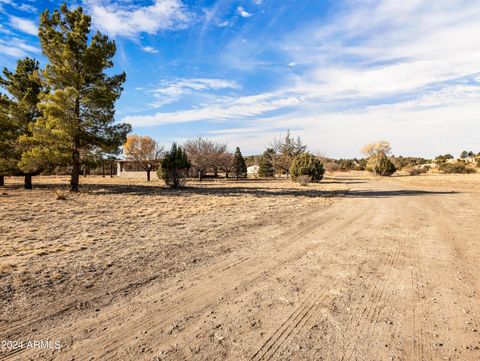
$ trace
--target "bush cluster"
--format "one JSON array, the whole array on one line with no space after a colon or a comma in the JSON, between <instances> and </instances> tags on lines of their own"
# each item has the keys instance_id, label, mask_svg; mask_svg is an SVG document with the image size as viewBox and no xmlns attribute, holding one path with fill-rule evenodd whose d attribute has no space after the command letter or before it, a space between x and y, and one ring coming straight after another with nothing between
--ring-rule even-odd
<instances>
[{"instance_id":1,"label":"bush cluster","mask_svg":"<svg viewBox=\"0 0 480 361\"><path fill-rule=\"evenodd\" d=\"M458 162L456 163L444 163L439 166L439 170L443 173L448 174L469 174L474 173L477 171L475 169L467 167L467 165L463 162Z\"/></svg>"},{"instance_id":2,"label":"bush cluster","mask_svg":"<svg viewBox=\"0 0 480 361\"><path fill-rule=\"evenodd\" d=\"M309 153L303 153L296 156L293 161L290 169L291 179L296 182L299 181L299 177L303 175L309 176L311 182L319 182L323 177L325 171L323 165L319 159L313 155Z\"/></svg>"},{"instance_id":3,"label":"bush cluster","mask_svg":"<svg viewBox=\"0 0 480 361\"><path fill-rule=\"evenodd\" d=\"M393 162L384 154L379 155L370 157L367 163L366 170L367 170L378 176L390 176L394 174L397 170Z\"/></svg>"},{"instance_id":4,"label":"bush cluster","mask_svg":"<svg viewBox=\"0 0 480 361\"><path fill-rule=\"evenodd\" d=\"M430 168L431 167L426 166L424 167L413 167L404 169L408 172L408 173L410 176L414 176L423 174L427 173Z\"/></svg>"}]
</instances>

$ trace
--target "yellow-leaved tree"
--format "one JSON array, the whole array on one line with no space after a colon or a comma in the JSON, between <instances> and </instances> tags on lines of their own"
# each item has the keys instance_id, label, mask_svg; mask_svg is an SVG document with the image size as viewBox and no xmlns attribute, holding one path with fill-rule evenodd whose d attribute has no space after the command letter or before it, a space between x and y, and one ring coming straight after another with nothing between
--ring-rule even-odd
<instances>
[{"instance_id":1,"label":"yellow-leaved tree","mask_svg":"<svg viewBox=\"0 0 480 361\"><path fill-rule=\"evenodd\" d=\"M123 148L126 159L135 162L140 167L146 171L147 175L147 180L150 181L150 177L151 171L156 170L160 164L163 147L160 147L154 139L148 136L130 135L132 136L128 136Z\"/></svg>"}]
</instances>

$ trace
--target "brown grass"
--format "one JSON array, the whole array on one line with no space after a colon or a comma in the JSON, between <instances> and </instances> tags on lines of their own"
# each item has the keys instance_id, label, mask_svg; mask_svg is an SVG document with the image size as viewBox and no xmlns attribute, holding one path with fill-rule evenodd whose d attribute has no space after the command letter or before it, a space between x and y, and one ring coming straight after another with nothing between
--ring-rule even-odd
<instances>
[{"instance_id":1,"label":"brown grass","mask_svg":"<svg viewBox=\"0 0 480 361\"><path fill-rule=\"evenodd\" d=\"M344 184L328 181L303 187L286 180L268 181L257 180L192 182L184 190L170 190L157 181L147 182L132 180L89 177L82 180L81 192L77 194L58 191L67 187L68 177L35 177L33 191L22 190L21 179L7 178L0 205L0 288L1 323L18 319L34 304L55 302L58 297L80 297L90 290L114 291L145 280L168 277L195 264L208 262L247 242L262 242L255 236L260 233L274 235L283 229L281 225L294 214L298 217L331 204L335 198L346 190Z\"/></svg>"}]
</instances>

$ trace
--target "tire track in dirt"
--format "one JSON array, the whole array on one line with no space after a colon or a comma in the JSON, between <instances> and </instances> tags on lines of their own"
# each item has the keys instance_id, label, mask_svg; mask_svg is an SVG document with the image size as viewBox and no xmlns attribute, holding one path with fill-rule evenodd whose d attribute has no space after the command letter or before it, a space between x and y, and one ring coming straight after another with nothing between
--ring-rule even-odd
<instances>
[{"instance_id":1,"label":"tire track in dirt","mask_svg":"<svg viewBox=\"0 0 480 361\"><path fill-rule=\"evenodd\" d=\"M382 263L382 268L386 268L381 275L387 280L381 283L381 286L373 286L365 300L365 304L357 322L357 332L353 342L350 345L341 360L354 360L358 359L358 344L363 339L370 340L364 336L373 332L376 326L380 313L383 308L386 301L385 297L386 293L385 291L387 286L391 280L390 275L398 259L400 252L400 247L395 250L391 251L387 254L386 261Z\"/></svg>"},{"instance_id":2,"label":"tire track in dirt","mask_svg":"<svg viewBox=\"0 0 480 361\"><path fill-rule=\"evenodd\" d=\"M454 219L456 224L465 227L464 220L459 220L458 214L451 211L451 207L445 206L443 201L429 199L430 209L434 215L435 222L434 226L438 229L438 233L442 235L442 238L449 238L449 243L452 244L456 257L459 261L455 262L458 270L462 276L462 280L472 289L474 294L479 294L480 292L478 287L479 269L473 270L472 262L467 255L468 249L466 249L468 243L465 240L459 239L458 233L453 230L451 225ZM473 317L473 322L476 328L479 328L480 316L480 309L478 306L478 302L475 306L472 301L470 296L468 299L469 306L469 310ZM474 202L470 205L476 205L477 209L473 211L478 215L480 215L480 205Z\"/></svg>"},{"instance_id":3,"label":"tire track in dirt","mask_svg":"<svg viewBox=\"0 0 480 361\"><path fill-rule=\"evenodd\" d=\"M412 292L412 328L413 332L412 343L412 352L414 359L422 361L427 360L434 360L439 359L434 356L434 352L431 343L431 338L425 334L425 330L426 326L425 321L428 317L428 309L426 301L428 296L426 292L427 286L423 276L424 269L419 265L417 257L412 260L411 270Z\"/></svg>"},{"instance_id":4,"label":"tire track in dirt","mask_svg":"<svg viewBox=\"0 0 480 361\"><path fill-rule=\"evenodd\" d=\"M268 252L270 259L281 258L283 260L274 264L271 268L262 270L259 266L264 262L260 261L265 258L264 254L252 259L252 264L246 265L240 270L235 270L231 276L223 275L220 278L229 280L230 288L233 281L237 278L246 282L238 284L237 288L241 289L245 283L252 285L258 280L284 265L295 261L302 257L308 251L320 246L320 243L309 243L307 247L299 251L295 251L298 246L294 244L290 244L290 247L279 247L279 254L275 256ZM331 229L343 228L348 224L359 222L362 218L366 216L366 212L360 210L356 210L351 218L347 219L340 219L337 215L330 217L328 221L321 224L332 226L330 223L339 223ZM197 309L197 314L204 312L205 309L215 307L219 302L219 294L215 288L208 293L208 300L212 300L202 308ZM319 224L315 224L305 228L296 233L297 238L302 237L318 228ZM148 329L151 331L162 327L162 323L157 322ZM226 287L222 287L220 292L224 297L224 301L228 296L225 292ZM323 236L326 237L334 231L329 231ZM157 340L157 343L161 343L163 339ZM294 252L289 252L291 247ZM204 293L201 298L206 298ZM293 239L288 242L281 243L291 243ZM249 279L248 276L255 276ZM104 353L102 357L107 356Z\"/></svg>"},{"instance_id":5,"label":"tire track in dirt","mask_svg":"<svg viewBox=\"0 0 480 361\"><path fill-rule=\"evenodd\" d=\"M285 348L284 345L288 339L292 337L292 335L301 333L305 326L310 323L317 313L320 306L327 304L334 300L330 297L329 292L335 289L338 285L335 283L327 282L312 291L290 315L274 331L271 335L250 358L252 361L263 360L270 360L274 358L280 350ZM354 248L353 252L347 260L345 264L350 264L355 258L360 250L368 243L368 239L366 239ZM374 211L369 208L369 214ZM361 218L368 218L368 214ZM353 226L353 223L348 224ZM340 231L345 233L345 230Z\"/></svg>"}]
</instances>

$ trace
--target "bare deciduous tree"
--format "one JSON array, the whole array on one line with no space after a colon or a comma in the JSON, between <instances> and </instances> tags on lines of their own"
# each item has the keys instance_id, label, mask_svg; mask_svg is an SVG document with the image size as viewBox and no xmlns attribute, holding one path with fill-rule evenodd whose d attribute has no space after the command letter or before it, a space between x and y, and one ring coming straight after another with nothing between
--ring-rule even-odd
<instances>
[{"instance_id":1,"label":"bare deciduous tree","mask_svg":"<svg viewBox=\"0 0 480 361\"><path fill-rule=\"evenodd\" d=\"M388 141L382 140L377 142L371 143L362 147L361 152L367 157L377 156L382 155L386 155L390 154L392 149L391 145Z\"/></svg>"},{"instance_id":2,"label":"bare deciduous tree","mask_svg":"<svg viewBox=\"0 0 480 361\"><path fill-rule=\"evenodd\" d=\"M201 181L203 177L208 171L212 171L216 176L219 169L228 172L229 162L231 157L227 152L227 145L223 143L217 143L203 137L199 137L194 139L188 140L184 143L184 148L200 181Z\"/></svg>"}]
</instances>

